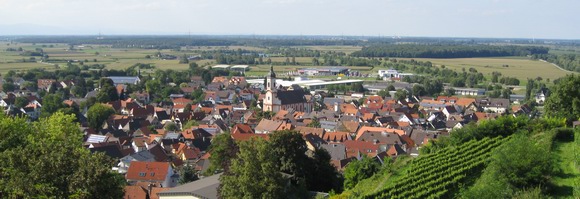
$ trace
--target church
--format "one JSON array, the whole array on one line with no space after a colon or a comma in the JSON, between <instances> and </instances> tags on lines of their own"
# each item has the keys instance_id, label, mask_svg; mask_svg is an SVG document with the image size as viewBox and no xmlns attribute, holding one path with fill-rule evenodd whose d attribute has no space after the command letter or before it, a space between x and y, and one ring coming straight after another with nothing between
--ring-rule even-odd
<instances>
[{"instance_id":1,"label":"church","mask_svg":"<svg viewBox=\"0 0 580 199\"><path fill-rule=\"evenodd\" d=\"M264 85L266 90L265 96L263 100L263 111L278 112L281 110L287 110L292 109L295 111L304 112L308 113L312 111L313 107L313 103L307 100L305 96L305 92L301 89L291 90L278 90L276 83L276 75L273 70L272 65L270 71L266 77L266 85Z\"/></svg>"}]
</instances>

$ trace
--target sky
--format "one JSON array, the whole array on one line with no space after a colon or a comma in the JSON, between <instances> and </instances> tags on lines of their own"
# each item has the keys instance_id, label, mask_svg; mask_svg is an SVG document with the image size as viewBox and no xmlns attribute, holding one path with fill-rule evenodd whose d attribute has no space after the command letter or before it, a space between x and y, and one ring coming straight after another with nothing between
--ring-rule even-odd
<instances>
[{"instance_id":1,"label":"sky","mask_svg":"<svg viewBox=\"0 0 580 199\"><path fill-rule=\"evenodd\" d=\"M104 35L152 35L167 34L176 35L319 35L382 36L472 37L505 38L580 39L580 1L576 0L0 0L0 35L78 35L96 35L100 33Z\"/></svg>"}]
</instances>

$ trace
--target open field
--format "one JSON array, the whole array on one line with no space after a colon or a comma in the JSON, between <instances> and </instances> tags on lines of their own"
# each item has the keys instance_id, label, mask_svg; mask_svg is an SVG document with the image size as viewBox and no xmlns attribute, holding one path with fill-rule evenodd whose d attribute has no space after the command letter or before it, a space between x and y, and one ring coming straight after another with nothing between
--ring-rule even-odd
<instances>
[{"instance_id":1,"label":"open field","mask_svg":"<svg viewBox=\"0 0 580 199\"><path fill-rule=\"evenodd\" d=\"M49 55L51 62L62 66L69 60L85 61L87 65L96 64L105 64L107 69L124 69L137 63L154 64L157 68L162 69L184 70L188 68L188 64L179 64L177 60L162 60L154 58L148 59L144 56L157 54L157 52L178 56L196 51L223 49L267 50L260 47L236 46L190 47L183 51L148 49L138 49L128 48L124 49L112 48L107 45L85 45L81 48L75 45L76 50L70 51L68 44L36 44L0 42L0 73L4 74L10 70L24 70L34 68L44 68L48 70L53 70L57 67L48 64L22 61L24 59L28 60L30 57L20 55L21 52L13 52L5 51L6 48L21 48L25 51L33 51L37 48L41 48ZM461 71L463 67L467 70L472 67L481 72L489 78L494 70L500 72L505 76L520 78L521 85L525 85L527 78L535 78L539 76L543 78L553 80L570 73L558 69L549 63L530 60L524 57L502 57L500 58L471 58L449 59L433 59L415 58L419 61L430 61L437 66L444 65L448 68ZM300 65L291 65L285 66L275 65L275 70L282 75L289 71L294 71L298 68L310 68L312 63L312 57L295 57L296 62ZM362 48L357 46L299 46L304 48L327 51L337 51L350 53ZM268 72L270 65L251 66L246 74L250 76L261 76ZM353 70L358 70L364 74L376 74L377 70L385 68L381 67L347 67ZM215 60L199 60L197 65L215 65ZM285 62L287 57L271 57L272 62ZM506 64L510 67L501 67ZM408 58L398 58L408 60ZM40 56L35 58L39 60Z\"/></svg>"},{"instance_id":2,"label":"open field","mask_svg":"<svg viewBox=\"0 0 580 199\"><path fill-rule=\"evenodd\" d=\"M301 46L298 48L304 48L313 50L326 51L330 51L343 52L347 54L351 54L351 53L359 50L363 48L360 46Z\"/></svg>"},{"instance_id":3,"label":"open field","mask_svg":"<svg viewBox=\"0 0 580 199\"><path fill-rule=\"evenodd\" d=\"M157 68L162 69L184 70L188 68L188 64L178 64L179 60L162 60L153 58L149 59L144 57L148 55L153 55L159 52L178 56L188 52L181 52L169 50L143 49L134 49L130 48L124 49L113 48L105 45L86 45L81 48L75 47L77 49L70 52L68 44L35 44L13 43L0 42L0 74L4 74L10 70L23 70L35 68L44 68L48 70L53 70L57 67L49 64L34 62L22 62L23 58L27 60L31 57L19 55L22 52L17 52L5 51L6 48L21 48L25 51L35 51L36 48L41 48L49 55L50 63L57 64L61 66L66 64L68 60L73 60L84 61L87 65L96 64L105 64L107 69L125 69L137 63L154 64ZM214 62L214 60L200 60L195 62L201 65ZM205 49L222 48L227 47L200 47ZM242 48L242 46L232 46L228 49L235 49ZM35 57L38 61L41 57Z\"/></svg>"},{"instance_id":4,"label":"open field","mask_svg":"<svg viewBox=\"0 0 580 199\"><path fill-rule=\"evenodd\" d=\"M538 61L530 60L524 57L505 57L497 58L468 58L446 59L418 58L414 58L414 60L421 61L429 61L438 66L445 65L446 68L453 69L457 71L462 71L463 67L466 71L470 68L473 68L482 73L487 77L491 77L491 73L494 71L500 72L504 76L517 77L522 84L529 78L541 77L544 79L554 80L567 74L572 74L572 72L566 72L559 69L549 63ZM410 58L399 58L397 59L410 60ZM503 67L503 65L507 65L510 67Z\"/></svg>"}]
</instances>

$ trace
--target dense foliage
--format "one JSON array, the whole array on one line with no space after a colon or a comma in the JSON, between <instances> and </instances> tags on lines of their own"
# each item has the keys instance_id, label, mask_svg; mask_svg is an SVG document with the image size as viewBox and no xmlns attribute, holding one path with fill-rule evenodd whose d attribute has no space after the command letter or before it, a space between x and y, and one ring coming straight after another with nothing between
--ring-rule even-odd
<instances>
[{"instance_id":1,"label":"dense foliage","mask_svg":"<svg viewBox=\"0 0 580 199\"><path fill-rule=\"evenodd\" d=\"M578 72L580 72L580 55L574 54L565 54L561 55L551 54L534 54L531 58L545 60L551 63L553 63L567 70Z\"/></svg>"},{"instance_id":2,"label":"dense foliage","mask_svg":"<svg viewBox=\"0 0 580 199\"><path fill-rule=\"evenodd\" d=\"M567 119L571 122L580 119L580 75L567 75L567 76L554 81L556 84L550 88L551 95L546 99L545 106L545 111L548 116L552 116L563 117Z\"/></svg>"},{"instance_id":3,"label":"dense foliage","mask_svg":"<svg viewBox=\"0 0 580 199\"><path fill-rule=\"evenodd\" d=\"M75 117L58 112L49 117L42 119L38 122L29 123L23 118L13 118L5 116L0 116L0 136L4 137L0 145L0 198L123 198L124 179L122 175L117 174L110 170L114 162L101 153L92 154L82 146L82 134L78 128L78 124L73 123Z\"/></svg>"},{"instance_id":4,"label":"dense foliage","mask_svg":"<svg viewBox=\"0 0 580 199\"><path fill-rule=\"evenodd\" d=\"M87 112L87 119L89 126L93 129L99 130L102 128L103 124L109 117L115 113L114 109L108 106L98 103L90 107Z\"/></svg>"},{"instance_id":5,"label":"dense foliage","mask_svg":"<svg viewBox=\"0 0 580 199\"><path fill-rule=\"evenodd\" d=\"M501 146L493 155L488 166L485 170L482 175L470 189L461 194L463 198L509 198L516 190L521 189L532 188L544 185L548 182L548 178L553 166L551 160L550 148L551 138L548 143L539 144L532 140L523 133L516 135L509 141Z\"/></svg>"},{"instance_id":6,"label":"dense foliage","mask_svg":"<svg viewBox=\"0 0 580 199\"><path fill-rule=\"evenodd\" d=\"M358 183L362 180L370 177L380 170L380 164L373 159L365 156L360 160L356 160L349 163L345 169L344 174L345 179L344 184L345 189L349 189L354 187Z\"/></svg>"},{"instance_id":7,"label":"dense foliage","mask_svg":"<svg viewBox=\"0 0 580 199\"><path fill-rule=\"evenodd\" d=\"M211 167L212 171L220 170L224 171L221 177L220 193L223 198L238 198L251 196L253 198L266 198L295 197L299 198L307 196L307 190L327 192L332 190L340 192L342 183L337 172L330 162L330 155L325 150L316 150L310 155L302 135L298 132L285 130L272 133L267 141L260 138L246 141L235 142L230 138L221 135L216 142L212 142L211 155Z\"/></svg>"},{"instance_id":8,"label":"dense foliage","mask_svg":"<svg viewBox=\"0 0 580 199\"><path fill-rule=\"evenodd\" d=\"M350 55L358 57L396 57L419 58L457 58L480 57L516 56L523 56L535 54L544 54L548 53L548 48L544 47L528 46L502 46L480 45L428 45L406 44L401 44L399 45L376 45L365 47L360 51L354 52Z\"/></svg>"}]
</instances>

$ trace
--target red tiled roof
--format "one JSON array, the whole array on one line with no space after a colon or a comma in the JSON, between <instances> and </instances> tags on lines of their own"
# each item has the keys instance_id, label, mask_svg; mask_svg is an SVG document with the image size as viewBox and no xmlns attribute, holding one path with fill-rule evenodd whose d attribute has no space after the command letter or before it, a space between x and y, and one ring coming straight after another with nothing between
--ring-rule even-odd
<instances>
[{"instance_id":1,"label":"red tiled roof","mask_svg":"<svg viewBox=\"0 0 580 199\"><path fill-rule=\"evenodd\" d=\"M348 140L343 142L346 148L347 152L347 157L357 157L359 153L361 154L365 154L371 157L376 155L377 154L379 149L379 145L376 145L370 142L354 140Z\"/></svg>"},{"instance_id":2,"label":"red tiled roof","mask_svg":"<svg viewBox=\"0 0 580 199\"><path fill-rule=\"evenodd\" d=\"M249 125L245 124L236 124L232 129L232 134L254 134L254 132L253 130Z\"/></svg>"},{"instance_id":3,"label":"red tiled roof","mask_svg":"<svg viewBox=\"0 0 580 199\"><path fill-rule=\"evenodd\" d=\"M194 101L184 98L175 98L177 99L173 99L173 103L176 104L188 104L193 102Z\"/></svg>"},{"instance_id":4,"label":"red tiled roof","mask_svg":"<svg viewBox=\"0 0 580 199\"><path fill-rule=\"evenodd\" d=\"M147 197L147 192L140 186L126 186L125 189L124 199L143 199Z\"/></svg>"},{"instance_id":5,"label":"red tiled roof","mask_svg":"<svg viewBox=\"0 0 580 199\"><path fill-rule=\"evenodd\" d=\"M394 129L380 127L376 127L362 126L357 132L357 134L355 140L358 140L364 133L369 132L384 132L382 131L389 133L396 133L400 135L404 135L406 133L402 130Z\"/></svg>"},{"instance_id":6,"label":"red tiled roof","mask_svg":"<svg viewBox=\"0 0 580 199\"><path fill-rule=\"evenodd\" d=\"M171 166L169 162L143 162L135 161L131 163L126 175L126 179L130 180L141 181L164 181L168 174L169 169Z\"/></svg>"}]
</instances>

